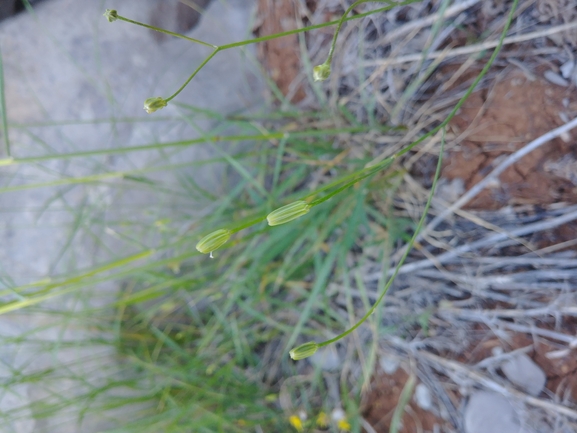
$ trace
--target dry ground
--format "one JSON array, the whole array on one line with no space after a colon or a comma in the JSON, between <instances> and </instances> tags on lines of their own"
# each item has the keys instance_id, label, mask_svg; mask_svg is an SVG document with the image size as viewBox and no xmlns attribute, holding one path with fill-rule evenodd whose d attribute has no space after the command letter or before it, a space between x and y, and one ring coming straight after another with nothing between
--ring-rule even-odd
<instances>
[{"instance_id":1,"label":"dry ground","mask_svg":"<svg viewBox=\"0 0 577 433\"><path fill-rule=\"evenodd\" d=\"M377 367L364 392L364 431L388 432L392 416L408 378L414 375L433 398L429 407L414 396L406 405L401 432L472 431L466 401L481 389L506 396L514 406L522 431L577 431L576 293L577 277L577 129L555 132L525 156L521 155L534 140L577 118L577 3L569 0L521 0L504 47L494 66L449 125L443 179L429 225L385 303L385 322L398 325L400 337L383 336L379 343L381 360L397 359L400 367ZM355 153L368 150L377 158L390 155L442 121L486 62L503 26L512 1L467 1L448 6L440 20L441 1L428 1L375 15L344 27L332 75L323 88L332 103L345 105L362 121L374 116L379 122L408 126L408 133L366 137L366 143L334 143ZM299 37L293 36L261 44L260 59L284 95L304 108L314 106L314 94L304 73ZM345 1L260 0L256 34L264 35L341 17ZM440 136L427 140L402 162L407 171L395 208L399 215L418 217L434 169ZM503 373L504 361L525 353L546 376L545 388L533 395ZM333 29L311 32L305 41L314 65L323 61ZM426 314L426 327L401 326L403 314ZM366 286L376 290L377 272L365 263L362 269ZM478 184L485 186L477 193L469 192Z\"/></svg>"}]
</instances>

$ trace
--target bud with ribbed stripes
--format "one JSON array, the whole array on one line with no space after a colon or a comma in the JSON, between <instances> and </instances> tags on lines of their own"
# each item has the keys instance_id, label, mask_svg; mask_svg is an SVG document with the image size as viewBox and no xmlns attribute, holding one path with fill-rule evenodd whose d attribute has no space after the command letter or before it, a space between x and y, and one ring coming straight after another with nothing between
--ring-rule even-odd
<instances>
[{"instance_id":1,"label":"bud with ribbed stripes","mask_svg":"<svg viewBox=\"0 0 577 433\"><path fill-rule=\"evenodd\" d=\"M301 360L309 357L316 353L319 347L317 343L311 341L303 344L289 351L290 357L294 360Z\"/></svg>"},{"instance_id":2,"label":"bud with ribbed stripes","mask_svg":"<svg viewBox=\"0 0 577 433\"><path fill-rule=\"evenodd\" d=\"M204 237L197 243L196 248L200 253L206 254L210 253L210 254L228 241L232 233L230 230L224 229L220 229L211 233Z\"/></svg>"},{"instance_id":3,"label":"bud with ribbed stripes","mask_svg":"<svg viewBox=\"0 0 577 433\"><path fill-rule=\"evenodd\" d=\"M268 225L273 226L280 225L289 222L306 214L310 211L311 206L305 201L299 200L279 208L272 212L267 216Z\"/></svg>"}]
</instances>

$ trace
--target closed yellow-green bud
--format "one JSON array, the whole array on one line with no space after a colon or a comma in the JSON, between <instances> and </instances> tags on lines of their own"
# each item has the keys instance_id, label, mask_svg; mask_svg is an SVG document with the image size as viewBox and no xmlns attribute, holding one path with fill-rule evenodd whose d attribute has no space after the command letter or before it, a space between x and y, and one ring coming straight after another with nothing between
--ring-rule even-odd
<instances>
[{"instance_id":1,"label":"closed yellow-green bud","mask_svg":"<svg viewBox=\"0 0 577 433\"><path fill-rule=\"evenodd\" d=\"M267 221L270 226L274 226L283 224L293 220L308 213L311 207L309 204L304 201L300 200L279 208L272 212L267 216Z\"/></svg>"},{"instance_id":2,"label":"closed yellow-green bud","mask_svg":"<svg viewBox=\"0 0 577 433\"><path fill-rule=\"evenodd\" d=\"M117 20L118 19L118 15L116 10L110 9L106 9L104 15L109 22L113 22Z\"/></svg>"},{"instance_id":3,"label":"closed yellow-green bud","mask_svg":"<svg viewBox=\"0 0 577 433\"><path fill-rule=\"evenodd\" d=\"M144 103L144 108L147 113L150 114L154 112L167 106L167 101L165 100L161 97L152 97L147 99L146 99Z\"/></svg>"},{"instance_id":4,"label":"closed yellow-green bud","mask_svg":"<svg viewBox=\"0 0 577 433\"><path fill-rule=\"evenodd\" d=\"M323 81L329 78L329 77L331 73L331 69L330 64L324 63L323 64L315 66L313 69L313 77L314 81Z\"/></svg>"},{"instance_id":5,"label":"closed yellow-green bud","mask_svg":"<svg viewBox=\"0 0 577 433\"><path fill-rule=\"evenodd\" d=\"M289 353L290 357L294 360L299 360L307 358L311 356L316 353L319 347L317 343L313 342L307 342L293 349Z\"/></svg>"},{"instance_id":6,"label":"closed yellow-green bud","mask_svg":"<svg viewBox=\"0 0 577 433\"><path fill-rule=\"evenodd\" d=\"M206 254L211 253L220 247L228 241L232 233L230 230L224 229L219 229L209 234L203 238L197 243L196 248L200 253Z\"/></svg>"}]
</instances>

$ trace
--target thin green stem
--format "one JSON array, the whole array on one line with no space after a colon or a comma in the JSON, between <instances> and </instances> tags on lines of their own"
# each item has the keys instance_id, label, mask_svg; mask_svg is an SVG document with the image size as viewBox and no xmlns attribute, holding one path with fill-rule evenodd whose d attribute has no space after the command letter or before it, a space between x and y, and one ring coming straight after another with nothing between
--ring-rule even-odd
<instances>
[{"instance_id":1,"label":"thin green stem","mask_svg":"<svg viewBox=\"0 0 577 433\"><path fill-rule=\"evenodd\" d=\"M144 27L156 31L187 40L206 46L212 47L214 50L191 75L186 81L174 94L169 97L164 99L165 102L169 102L181 92L201 69L212 59L217 52L233 48L252 44L308 31L338 24L340 29L343 22L368 16L372 14L389 10L396 6L401 6L414 3L420 0L407 0L403 2L395 3L388 0L372 0L370 1L384 2L389 3L389 6L353 16L353 17L346 18L352 7L348 9L346 14L338 20L279 33L243 41L223 45L219 46L195 39L150 25L135 21L119 15L116 16L117 19ZM359 0L355 5L365 2L370 0Z\"/></svg>"},{"instance_id":2,"label":"thin green stem","mask_svg":"<svg viewBox=\"0 0 577 433\"><path fill-rule=\"evenodd\" d=\"M392 163L395 157L388 158L376 167L372 167L369 169L363 169L363 171L369 170L364 174L361 172L359 177L354 178L354 179L349 181L335 190L324 196L310 202L310 206L313 207L326 201L341 192L362 180L367 178L387 167Z\"/></svg>"},{"instance_id":3,"label":"thin green stem","mask_svg":"<svg viewBox=\"0 0 577 433\"><path fill-rule=\"evenodd\" d=\"M190 76L178 90L173 94L164 100L168 102L178 95L188 84L203 67L222 49L219 47L215 47L214 51L208 56L205 59Z\"/></svg>"},{"instance_id":4,"label":"thin green stem","mask_svg":"<svg viewBox=\"0 0 577 433\"><path fill-rule=\"evenodd\" d=\"M264 216L258 217L231 229L232 234L236 233L244 229L264 221L266 220L266 215Z\"/></svg>"},{"instance_id":5,"label":"thin green stem","mask_svg":"<svg viewBox=\"0 0 577 433\"><path fill-rule=\"evenodd\" d=\"M143 23L129 19L120 15L117 15L117 19L140 26L150 29L154 31L162 33L179 38L202 45L214 48L219 48L212 44L197 39L191 38L181 34L173 32L154 26Z\"/></svg>"},{"instance_id":6,"label":"thin green stem","mask_svg":"<svg viewBox=\"0 0 577 433\"><path fill-rule=\"evenodd\" d=\"M333 187L338 187L326 196L310 202L311 206L315 206L325 201L363 179L379 171L386 166L395 158L401 156L409 151L428 137L444 128L474 90L480 81L490 68L503 44L503 41L510 26L519 0L514 0L512 7L498 44L492 54L488 62L449 115L440 125L425 135L398 152L392 157L378 163L371 167L365 168L329 184L302 198L303 200ZM355 330L371 314L371 310L365 317L351 329L347 331L345 335ZM404 262L406 256L410 250L412 245L412 241L406 251L400 263ZM395 273L388 283L382 297L391 284L398 270L398 268ZM345 336L342 334L334 339L328 340L324 346ZM248 223L241 228L246 228L250 226ZM256 222L262 221L259 216ZM416 232L415 237L420 229L420 227ZM423 219L426 215L426 210L423 216ZM341 184L347 182L344 186ZM381 298L376 302L379 303Z\"/></svg>"},{"instance_id":7,"label":"thin green stem","mask_svg":"<svg viewBox=\"0 0 577 433\"><path fill-rule=\"evenodd\" d=\"M9 139L8 125L7 114L7 108L5 98L5 91L4 72L3 65L2 54L0 51L0 104L2 127L2 131L5 144L6 152L7 157L10 158L11 154L11 151Z\"/></svg>"},{"instance_id":8,"label":"thin green stem","mask_svg":"<svg viewBox=\"0 0 577 433\"><path fill-rule=\"evenodd\" d=\"M495 48L490 58L474 81L444 121L436 127L397 153L398 157L406 153L429 137L436 133L447 125L466 101L475 89L476 87L491 67L500 51L503 45L503 42L510 27L519 0L514 0L509 14L503 30L500 37L498 44Z\"/></svg>"},{"instance_id":9,"label":"thin green stem","mask_svg":"<svg viewBox=\"0 0 577 433\"><path fill-rule=\"evenodd\" d=\"M348 21L347 17L350 12L356 7L363 3L372 2L388 3L390 6L382 9L389 9L393 7L402 5L402 3L395 3L389 0L358 0L349 7L338 21L337 29L335 31L331 45L327 59L324 63L329 65L332 61L333 56L338 36L340 32L342 26L345 21ZM357 18L360 16L358 15L352 18Z\"/></svg>"},{"instance_id":10,"label":"thin green stem","mask_svg":"<svg viewBox=\"0 0 577 433\"><path fill-rule=\"evenodd\" d=\"M393 274L389 279L378 299L362 318L354 325L350 328L332 339L327 340L318 344L318 347L326 346L335 342L345 337L354 331L370 317L384 298L390 287L394 281L400 269L407 257L425 221L436 187L441 172L444 148L444 133L441 142L441 148L437 166L430 193L422 215L405 252L397 265Z\"/></svg>"},{"instance_id":11,"label":"thin green stem","mask_svg":"<svg viewBox=\"0 0 577 433\"><path fill-rule=\"evenodd\" d=\"M342 21L345 22L366 17L376 13L388 11L394 7L412 4L421 1L419 0L406 0L406 1L395 3L390 6L385 7L352 16L347 18L335 20L323 23L300 28L265 36L243 41L223 45L219 46L221 50L244 46L281 37L288 36L313 30L337 25ZM392 3L391 1L386 3Z\"/></svg>"},{"instance_id":12,"label":"thin green stem","mask_svg":"<svg viewBox=\"0 0 577 433\"><path fill-rule=\"evenodd\" d=\"M267 134L245 135L218 135L210 137L202 137L195 139L161 143L106 149L39 156L32 157L0 159L0 166L30 163L35 163L52 160L58 160L106 155L130 153L138 151L156 150L177 147L183 147L210 142L214 143L221 142L254 141L273 140L304 137L312 137L329 135L344 133L353 133L366 131L368 127L353 127L351 128L345 128L321 130L312 129L301 131L285 132L281 131Z\"/></svg>"}]
</instances>

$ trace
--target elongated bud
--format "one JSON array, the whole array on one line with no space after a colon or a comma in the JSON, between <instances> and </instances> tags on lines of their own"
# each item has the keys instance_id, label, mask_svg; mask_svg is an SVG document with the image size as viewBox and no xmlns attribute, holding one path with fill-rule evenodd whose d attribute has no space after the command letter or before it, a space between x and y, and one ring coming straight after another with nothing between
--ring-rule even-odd
<instances>
[{"instance_id":1,"label":"elongated bud","mask_svg":"<svg viewBox=\"0 0 577 433\"><path fill-rule=\"evenodd\" d=\"M293 349L289 353L290 357L294 360L301 360L309 357L316 353L319 347L317 343L313 342L307 342Z\"/></svg>"},{"instance_id":2,"label":"elongated bud","mask_svg":"<svg viewBox=\"0 0 577 433\"><path fill-rule=\"evenodd\" d=\"M267 221L270 226L274 226L283 224L293 220L308 213L311 207L311 206L304 201L300 200L279 208L272 212L267 216Z\"/></svg>"},{"instance_id":3,"label":"elongated bud","mask_svg":"<svg viewBox=\"0 0 577 433\"><path fill-rule=\"evenodd\" d=\"M331 69L330 64L324 63L323 64L315 66L313 69L313 77L314 81L323 81L329 78L329 77L331 73Z\"/></svg>"},{"instance_id":4,"label":"elongated bud","mask_svg":"<svg viewBox=\"0 0 577 433\"><path fill-rule=\"evenodd\" d=\"M206 254L211 253L220 247L228 241L232 233L230 230L224 229L219 229L209 234L203 238L197 243L196 248L200 253Z\"/></svg>"},{"instance_id":5,"label":"elongated bud","mask_svg":"<svg viewBox=\"0 0 577 433\"><path fill-rule=\"evenodd\" d=\"M111 23L117 20L118 19L118 15L116 10L110 9L106 9L104 15L109 22Z\"/></svg>"},{"instance_id":6,"label":"elongated bud","mask_svg":"<svg viewBox=\"0 0 577 433\"><path fill-rule=\"evenodd\" d=\"M152 97L147 99L146 99L144 103L144 108L147 113L150 114L154 112L167 106L167 101L165 100L161 97Z\"/></svg>"}]
</instances>

